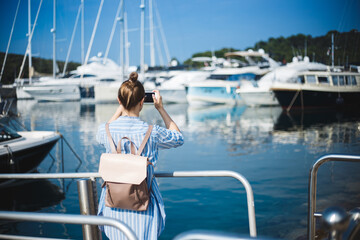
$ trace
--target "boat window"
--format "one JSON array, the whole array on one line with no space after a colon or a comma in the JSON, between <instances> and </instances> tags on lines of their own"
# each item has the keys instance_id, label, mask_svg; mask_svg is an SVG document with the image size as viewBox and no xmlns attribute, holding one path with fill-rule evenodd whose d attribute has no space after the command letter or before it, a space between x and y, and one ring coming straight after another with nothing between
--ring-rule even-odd
<instances>
[{"instance_id":1,"label":"boat window","mask_svg":"<svg viewBox=\"0 0 360 240\"><path fill-rule=\"evenodd\" d=\"M100 79L101 82L114 82L115 80L116 79L106 78L104 79Z\"/></svg>"},{"instance_id":2,"label":"boat window","mask_svg":"<svg viewBox=\"0 0 360 240\"><path fill-rule=\"evenodd\" d=\"M221 75L213 74L215 75L210 75L209 79L224 80L225 80L230 76L228 75Z\"/></svg>"},{"instance_id":3,"label":"boat window","mask_svg":"<svg viewBox=\"0 0 360 240\"><path fill-rule=\"evenodd\" d=\"M92 77L97 77L95 75L89 74L85 74L84 73L83 78ZM81 78L81 75L77 75L72 78Z\"/></svg>"},{"instance_id":4,"label":"boat window","mask_svg":"<svg viewBox=\"0 0 360 240\"><path fill-rule=\"evenodd\" d=\"M245 80L256 80L256 75L252 73L245 73L243 74L239 74L231 75L226 79L230 81Z\"/></svg>"},{"instance_id":5,"label":"boat window","mask_svg":"<svg viewBox=\"0 0 360 240\"><path fill-rule=\"evenodd\" d=\"M339 85L344 85L345 84L344 77L345 76L339 76Z\"/></svg>"},{"instance_id":6,"label":"boat window","mask_svg":"<svg viewBox=\"0 0 360 240\"><path fill-rule=\"evenodd\" d=\"M352 84L351 77L352 76L346 76L346 85L351 85Z\"/></svg>"},{"instance_id":7,"label":"boat window","mask_svg":"<svg viewBox=\"0 0 360 240\"><path fill-rule=\"evenodd\" d=\"M312 84L317 82L316 81L315 75L308 75L306 76L307 82L308 83Z\"/></svg>"},{"instance_id":8,"label":"boat window","mask_svg":"<svg viewBox=\"0 0 360 240\"><path fill-rule=\"evenodd\" d=\"M297 82L303 84L305 83L305 80L304 75L299 75L301 76L298 76Z\"/></svg>"},{"instance_id":9,"label":"boat window","mask_svg":"<svg viewBox=\"0 0 360 240\"><path fill-rule=\"evenodd\" d=\"M329 81L327 76L318 76L318 80L320 84L329 84Z\"/></svg>"},{"instance_id":10,"label":"boat window","mask_svg":"<svg viewBox=\"0 0 360 240\"><path fill-rule=\"evenodd\" d=\"M13 130L5 126L0 124L0 142L2 142L18 138L22 137Z\"/></svg>"},{"instance_id":11,"label":"boat window","mask_svg":"<svg viewBox=\"0 0 360 240\"><path fill-rule=\"evenodd\" d=\"M335 86L339 85L339 77L337 76L332 76L333 85Z\"/></svg>"},{"instance_id":12,"label":"boat window","mask_svg":"<svg viewBox=\"0 0 360 240\"><path fill-rule=\"evenodd\" d=\"M355 85L353 86L357 85L356 77L355 76L351 76L351 79L352 85Z\"/></svg>"}]
</instances>

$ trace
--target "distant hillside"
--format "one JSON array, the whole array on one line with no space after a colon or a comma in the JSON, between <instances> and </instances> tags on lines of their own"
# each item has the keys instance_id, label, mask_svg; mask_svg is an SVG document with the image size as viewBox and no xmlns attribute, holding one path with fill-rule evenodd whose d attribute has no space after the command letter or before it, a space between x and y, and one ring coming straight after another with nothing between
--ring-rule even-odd
<instances>
[{"instance_id":1,"label":"distant hillside","mask_svg":"<svg viewBox=\"0 0 360 240\"><path fill-rule=\"evenodd\" d=\"M23 55L13 54L8 54L3 76L1 82L3 84L9 84L13 83L16 77L17 79L23 59ZM32 59L33 66L35 70L35 76L51 75L53 71L53 63L51 59L45 59L34 57ZM80 64L73 62L68 62L67 71L75 70ZM22 78L28 78L28 57L26 61L22 76ZM3 64L5 53L0 51L0 71ZM65 62L61 61L57 61L58 67L61 72L62 72Z\"/></svg>"},{"instance_id":2,"label":"distant hillside","mask_svg":"<svg viewBox=\"0 0 360 240\"><path fill-rule=\"evenodd\" d=\"M304 56L305 46L307 50L307 56L309 56L311 61L320 62L331 66L331 53L329 50L331 47L331 36L334 32L334 40L335 52L334 59L335 65L340 65L344 66L353 65L360 65L360 32L357 30L350 30L352 31L342 33L335 31L328 32L325 36L313 37L310 35L306 35L300 34L291 36L286 38L282 37L276 38L270 38L266 41L259 41L252 47L248 48L244 50L250 49L257 50L263 48L274 60L282 62L291 62L293 56L298 55ZM223 57L225 52L236 51L236 49L228 48L224 48L215 52L215 57ZM206 56L211 57L211 51L199 53L194 53L192 57ZM192 63L191 58L183 62L188 65L196 66L196 63Z\"/></svg>"}]
</instances>

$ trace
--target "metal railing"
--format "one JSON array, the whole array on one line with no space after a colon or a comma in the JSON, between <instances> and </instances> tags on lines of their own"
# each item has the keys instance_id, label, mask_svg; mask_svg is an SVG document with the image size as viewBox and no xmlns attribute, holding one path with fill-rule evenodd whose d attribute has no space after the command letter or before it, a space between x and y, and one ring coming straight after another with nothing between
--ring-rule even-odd
<instances>
[{"instance_id":1,"label":"metal railing","mask_svg":"<svg viewBox=\"0 0 360 240\"><path fill-rule=\"evenodd\" d=\"M114 227L118 229L123 232L126 237L130 240L137 240L135 233L125 224L117 220L110 218L106 217L94 216L86 216L71 214L40 213L18 212L4 211L0 211L0 219L14 220L19 221L32 221L49 222L56 223L75 224L84 225L82 224L95 225L106 225ZM39 239L39 237L34 238L30 237L10 235L6 235L0 234L0 239Z\"/></svg>"},{"instance_id":2,"label":"metal railing","mask_svg":"<svg viewBox=\"0 0 360 240\"><path fill-rule=\"evenodd\" d=\"M257 235L255 214L255 210L253 192L251 186L245 177L238 173L233 171L175 171L173 172L156 172L155 175L157 177L217 177L231 177L236 179L240 181L243 185L246 191L248 212L249 226L250 237L256 237ZM84 178L88 178L93 180L96 178L100 178L99 172L90 172L88 173L38 173L16 174L0 174L0 179L67 179Z\"/></svg>"},{"instance_id":3,"label":"metal railing","mask_svg":"<svg viewBox=\"0 0 360 240\"><path fill-rule=\"evenodd\" d=\"M308 199L308 239L310 240L314 240L315 238L315 217L319 217L322 215L318 213L316 213L316 196L317 178L317 174L319 167L323 164L327 162L333 161L344 162L360 162L360 156L346 155L339 155L335 154L333 155L327 155L320 158L316 161L310 170L309 180Z\"/></svg>"}]
</instances>

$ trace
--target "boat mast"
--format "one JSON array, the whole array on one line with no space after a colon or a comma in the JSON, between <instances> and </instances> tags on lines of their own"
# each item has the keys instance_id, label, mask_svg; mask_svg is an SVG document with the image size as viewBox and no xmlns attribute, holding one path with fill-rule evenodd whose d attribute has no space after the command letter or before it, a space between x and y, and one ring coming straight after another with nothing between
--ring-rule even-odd
<instances>
[{"instance_id":1,"label":"boat mast","mask_svg":"<svg viewBox=\"0 0 360 240\"><path fill-rule=\"evenodd\" d=\"M8 52L10 45L12 37L15 24L17 17L20 4L20 0L18 2L18 4L16 10L14 19L10 35L6 50L5 56L4 58L2 67L0 75L0 84L1 82L4 70L5 65L7 58Z\"/></svg>"},{"instance_id":2,"label":"boat mast","mask_svg":"<svg viewBox=\"0 0 360 240\"><path fill-rule=\"evenodd\" d=\"M149 21L150 39L150 66L154 67L155 65L155 59L154 42L154 32L153 15L153 7L152 0L149 0Z\"/></svg>"},{"instance_id":3,"label":"boat mast","mask_svg":"<svg viewBox=\"0 0 360 240\"><path fill-rule=\"evenodd\" d=\"M122 71L121 75L122 79L121 79L123 82L124 78L124 20L122 14L121 15L118 20L119 20L120 30L120 64Z\"/></svg>"},{"instance_id":4,"label":"boat mast","mask_svg":"<svg viewBox=\"0 0 360 240\"><path fill-rule=\"evenodd\" d=\"M52 27L51 31L53 35L53 77L55 80L56 76L56 0L53 0L53 29Z\"/></svg>"},{"instance_id":5,"label":"boat mast","mask_svg":"<svg viewBox=\"0 0 360 240\"><path fill-rule=\"evenodd\" d=\"M24 56L20 69L18 76L18 78L19 80L21 76L25 65L26 58L31 51L29 47L31 46L31 40L33 36L34 31L37 23L37 21L41 7L43 0L40 0L39 6L37 12L34 22L31 32L29 36L28 45L27 43L26 51L24 55ZM30 82L31 84L31 81Z\"/></svg>"},{"instance_id":6,"label":"boat mast","mask_svg":"<svg viewBox=\"0 0 360 240\"><path fill-rule=\"evenodd\" d=\"M128 41L128 36L127 19L127 14L128 13L124 12L124 26L125 42L125 72L128 72L129 64L129 49L130 43Z\"/></svg>"},{"instance_id":7,"label":"boat mast","mask_svg":"<svg viewBox=\"0 0 360 240\"><path fill-rule=\"evenodd\" d=\"M84 0L81 0L81 61L83 65L84 63Z\"/></svg>"},{"instance_id":8,"label":"boat mast","mask_svg":"<svg viewBox=\"0 0 360 240\"><path fill-rule=\"evenodd\" d=\"M334 69L334 35L332 32L332 69Z\"/></svg>"},{"instance_id":9,"label":"boat mast","mask_svg":"<svg viewBox=\"0 0 360 240\"><path fill-rule=\"evenodd\" d=\"M82 8L82 4L80 4L77 15L75 22L74 28L73 29L72 36L70 42L70 43L67 54L66 60L64 66L62 75L65 76L66 71L69 58L70 53L72 48L73 43L75 34L77 28L79 17L81 13Z\"/></svg>"},{"instance_id":10,"label":"boat mast","mask_svg":"<svg viewBox=\"0 0 360 240\"><path fill-rule=\"evenodd\" d=\"M120 23L120 29L121 27L121 23L122 19L121 14L121 10L123 7L123 0L120 0L117 10L114 20L110 36L105 53L103 61L103 63L104 65L107 59L108 55L112 42L116 27L116 24L118 20ZM120 31L121 33L121 30Z\"/></svg>"},{"instance_id":11,"label":"boat mast","mask_svg":"<svg viewBox=\"0 0 360 240\"><path fill-rule=\"evenodd\" d=\"M29 79L30 85L32 82L32 60L31 39L31 0L28 0L28 48L29 66Z\"/></svg>"},{"instance_id":12,"label":"boat mast","mask_svg":"<svg viewBox=\"0 0 360 240\"><path fill-rule=\"evenodd\" d=\"M141 18L140 41L140 70L142 78L144 78L144 26L145 22L144 15L145 7L144 0L141 0L141 6L140 4L141 14Z\"/></svg>"},{"instance_id":13,"label":"boat mast","mask_svg":"<svg viewBox=\"0 0 360 240\"><path fill-rule=\"evenodd\" d=\"M85 59L84 65L86 65L88 61L90 53L92 46L96 31L99 20L101 14L102 8L104 1L105 0L101 0L101 1L98 12L94 27L90 41L87 52Z\"/></svg>"}]
</instances>

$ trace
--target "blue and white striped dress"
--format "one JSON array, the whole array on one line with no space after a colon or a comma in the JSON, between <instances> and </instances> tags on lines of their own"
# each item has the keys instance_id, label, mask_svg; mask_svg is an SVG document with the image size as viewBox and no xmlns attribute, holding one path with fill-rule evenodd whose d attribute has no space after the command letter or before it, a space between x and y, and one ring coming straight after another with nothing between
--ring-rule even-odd
<instances>
[{"instance_id":1,"label":"blue and white striped dress","mask_svg":"<svg viewBox=\"0 0 360 240\"><path fill-rule=\"evenodd\" d=\"M98 215L117 219L128 225L136 234L138 239L149 240L156 239L164 229L165 225L165 217L166 217L163 200L155 177L151 185L150 203L147 211L136 211L113 208L105 206L105 199L106 187L103 188L100 197ZM158 159L158 150L171 148L181 146L184 142L182 134L177 131L164 128L157 125L155 125L141 155L148 157L153 166L149 165L147 170L148 174L148 186L150 186L150 182L154 173L154 167ZM113 139L116 145L122 137L129 137L134 143L137 150L140 145L148 129L149 125L138 117L132 117L122 116L110 123L109 128ZM97 139L99 143L105 145L106 152L111 153L111 148L105 130L105 124L101 124L98 130ZM122 233L113 227L105 226L100 226L100 229L105 232L106 236L110 239L127 239ZM122 142L122 152L130 153L130 142L124 139Z\"/></svg>"}]
</instances>

